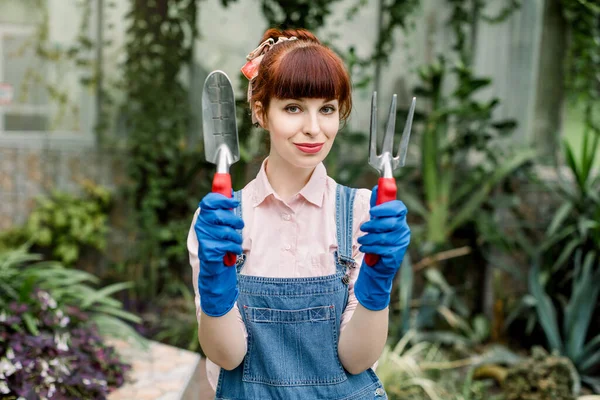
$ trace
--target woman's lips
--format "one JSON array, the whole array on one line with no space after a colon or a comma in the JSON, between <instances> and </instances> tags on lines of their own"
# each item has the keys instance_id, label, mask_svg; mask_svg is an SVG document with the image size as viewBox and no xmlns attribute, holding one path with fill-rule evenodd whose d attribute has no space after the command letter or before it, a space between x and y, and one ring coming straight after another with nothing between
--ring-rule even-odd
<instances>
[{"instance_id":1,"label":"woman's lips","mask_svg":"<svg viewBox=\"0 0 600 400\"><path fill-rule=\"evenodd\" d=\"M322 148L324 144L325 143L294 143L297 148L302 152L311 154L318 153Z\"/></svg>"}]
</instances>

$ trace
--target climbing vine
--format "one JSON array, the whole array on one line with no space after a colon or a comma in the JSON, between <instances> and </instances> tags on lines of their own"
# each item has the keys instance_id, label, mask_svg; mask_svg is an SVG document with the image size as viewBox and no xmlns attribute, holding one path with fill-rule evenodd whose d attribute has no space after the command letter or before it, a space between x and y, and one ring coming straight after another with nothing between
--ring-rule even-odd
<instances>
[{"instance_id":1,"label":"climbing vine","mask_svg":"<svg viewBox=\"0 0 600 400\"><path fill-rule=\"evenodd\" d=\"M181 80L182 69L191 62L194 39L197 35L196 22L197 0L131 0L131 10L126 17L128 21L128 34L125 45L127 57L124 67L127 101L124 111L128 137L129 164L128 169L131 183L128 193L136 214L134 220L140 234L139 261L145 268L143 283L144 294L151 298L160 292L159 284L172 266L180 271L185 259L185 237L197 199L189 195L189 188L194 176L201 168L203 161L197 150L188 148L188 137L191 112L189 105L189 90Z\"/></svg>"}]
</instances>

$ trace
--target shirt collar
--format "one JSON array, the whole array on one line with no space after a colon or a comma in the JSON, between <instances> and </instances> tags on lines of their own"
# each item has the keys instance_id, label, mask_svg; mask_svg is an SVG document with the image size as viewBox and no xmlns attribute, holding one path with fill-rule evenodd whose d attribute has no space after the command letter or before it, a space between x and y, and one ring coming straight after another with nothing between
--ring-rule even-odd
<instances>
[{"instance_id":1,"label":"shirt collar","mask_svg":"<svg viewBox=\"0 0 600 400\"><path fill-rule=\"evenodd\" d=\"M307 184L300 190L299 194L309 202L321 208L323 204L327 181L327 174L326 169L323 163L319 163L316 167ZM270 195L276 195L267 177L265 168L268 159L265 159L262 164L259 172L256 178L256 187L253 206L257 207Z\"/></svg>"}]
</instances>

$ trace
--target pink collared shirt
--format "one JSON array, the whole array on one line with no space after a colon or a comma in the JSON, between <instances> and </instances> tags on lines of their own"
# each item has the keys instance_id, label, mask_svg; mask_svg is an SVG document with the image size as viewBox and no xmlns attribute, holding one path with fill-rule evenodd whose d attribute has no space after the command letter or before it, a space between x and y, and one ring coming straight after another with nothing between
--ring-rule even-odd
<instances>
[{"instance_id":1,"label":"pink collared shirt","mask_svg":"<svg viewBox=\"0 0 600 400\"><path fill-rule=\"evenodd\" d=\"M243 250L247 257L241 273L254 276L275 277L308 277L329 275L335 273L334 253L337 248L335 217L336 182L328 176L322 163L318 165L305 187L286 204L272 189L265 172L266 159L256 178L242 190L242 212L245 225L243 232ZM351 270L348 305L342 315L341 330L345 328L357 305L353 287L359 272L364 254L358 251L357 238L363 234L359 229L361 224L369 220L369 203L371 191L366 189L358 189L354 204L353 229L353 257L356 262L357 268ZM187 240L190 262L193 271L196 311L198 322L200 321L200 301L197 284L199 272L198 241L193 227L199 212L198 209L194 216ZM220 368L207 358L206 367L208 379L213 389L216 389ZM236 304L234 309L238 314L241 328L247 337L247 332Z\"/></svg>"}]
</instances>

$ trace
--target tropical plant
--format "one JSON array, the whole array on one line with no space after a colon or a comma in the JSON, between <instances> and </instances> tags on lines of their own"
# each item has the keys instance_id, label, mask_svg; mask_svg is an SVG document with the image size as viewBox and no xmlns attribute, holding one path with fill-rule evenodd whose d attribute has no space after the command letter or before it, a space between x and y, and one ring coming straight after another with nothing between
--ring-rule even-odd
<instances>
[{"instance_id":1,"label":"tropical plant","mask_svg":"<svg viewBox=\"0 0 600 400\"><path fill-rule=\"evenodd\" d=\"M131 286L127 282L96 289L97 278L83 271L67 268L56 262L42 261L40 256L28 253L27 248L23 247L18 249L0 252L0 392L3 398L47 398L66 399L75 398L104 399L110 390L123 384L129 366L121 362L113 348L107 345L105 341L108 336L135 340L142 347L146 342L125 322L140 323L139 317L123 310L122 304L110 296Z\"/></svg>"},{"instance_id":2,"label":"tropical plant","mask_svg":"<svg viewBox=\"0 0 600 400\"><path fill-rule=\"evenodd\" d=\"M544 230L538 233L537 227L529 221L527 215L517 206L510 207L518 223L511 224L510 234L502 233L503 229L498 229L495 244L508 254L522 254L525 258L536 261L545 275L545 287L551 289L553 301L572 291L574 262L582 257L594 267L598 264L600 249L600 183L600 174L593 170L593 166L597 161L597 150L600 136L587 129L584 135L580 160L574 156L574 149L566 141L563 146L566 163L565 167L557 166L556 180L542 179L535 175L530 175L534 184L549 191L552 201L557 203L555 212ZM518 302L506 319L506 325L510 327L516 319L524 319L526 323L525 333L529 336L538 323L538 315L535 311L536 300L531 292L525 294ZM524 278L519 270L508 266L500 266L509 272L515 279L520 280Z\"/></svg>"},{"instance_id":3,"label":"tropical plant","mask_svg":"<svg viewBox=\"0 0 600 400\"><path fill-rule=\"evenodd\" d=\"M550 348L569 358L573 363L578 372L583 383L590 386L596 393L600 393L600 378L591 375L600 365L600 334L586 341L590 324L594 311L598 304L597 300L600 292L600 269L594 262L596 255L589 253L583 258L582 253L578 252L575 258L575 270L573 275L571 295L567 303L557 309L545 290L545 285L549 277L548 273L541 270L539 264L535 263L529 272L529 290L535 301L535 309L546 339Z\"/></svg>"},{"instance_id":4,"label":"tropical plant","mask_svg":"<svg viewBox=\"0 0 600 400\"><path fill-rule=\"evenodd\" d=\"M66 307L75 307L88 315L89 321L96 324L101 334L108 336L136 339L141 345L144 341L125 321L136 323L140 322L139 317L124 310L121 302L111 297L115 293L131 287L131 283L118 283L98 289L94 287L98 282L98 278L84 271L66 268L57 262L42 261L39 255L28 253L26 246L18 249L0 252L0 312L7 311L11 303L17 302L23 304L36 303L31 297L31 293L38 288L50 294L56 303ZM33 312L28 311L23 313L22 317L30 333L36 335L39 331L39 325L43 322Z\"/></svg>"},{"instance_id":5,"label":"tropical plant","mask_svg":"<svg viewBox=\"0 0 600 400\"><path fill-rule=\"evenodd\" d=\"M598 149L600 145L600 133L596 133L587 128L584 133L580 158L576 159L574 149L565 140L564 151L569 175L565 176L562 168L557 168L557 180L546 182L547 187L563 202L555 214L546 232L546 238L542 246L543 251L553 247L561 250L560 252L551 256L555 261L550 268L554 271L568 265L577 250L596 255L600 253L600 174L593 169L597 159Z\"/></svg>"}]
</instances>

